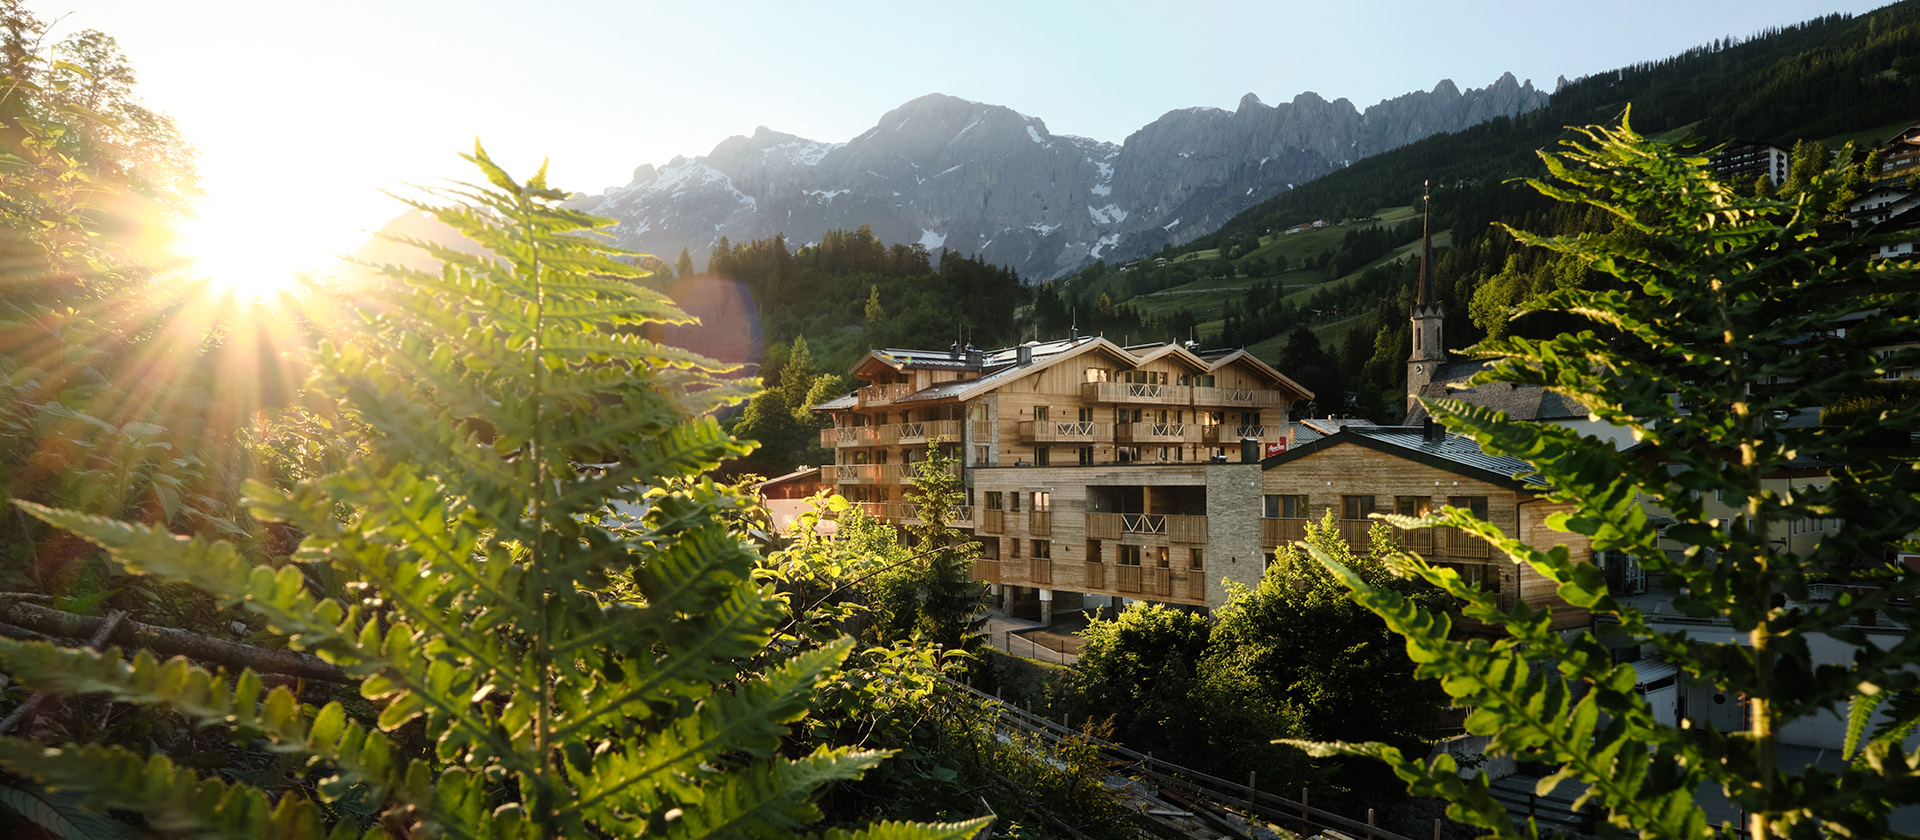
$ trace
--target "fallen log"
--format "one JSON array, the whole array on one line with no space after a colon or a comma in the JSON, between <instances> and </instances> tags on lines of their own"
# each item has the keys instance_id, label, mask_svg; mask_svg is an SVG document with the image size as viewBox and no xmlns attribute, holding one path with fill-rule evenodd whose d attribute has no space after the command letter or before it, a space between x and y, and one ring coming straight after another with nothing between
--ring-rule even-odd
<instances>
[{"instance_id":1,"label":"fallen log","mask_svg":"<svg viewBox=\"0 0 1920 840\"><path fill-rule=\"evenodd\" d=\"M248 668L261 673L281 674L333 683L356 684L360 681L336 665L299 651L273 649L217 639L189 631L148 625L130 620L120 622L104 642L126 648L146 648L161 656L182 656L198 661L235 668ZM107 624L107 619L75 614L23 602L0 600L0 622L28 631L69 639L89 639Z\"/></svg>"}]
</instances>

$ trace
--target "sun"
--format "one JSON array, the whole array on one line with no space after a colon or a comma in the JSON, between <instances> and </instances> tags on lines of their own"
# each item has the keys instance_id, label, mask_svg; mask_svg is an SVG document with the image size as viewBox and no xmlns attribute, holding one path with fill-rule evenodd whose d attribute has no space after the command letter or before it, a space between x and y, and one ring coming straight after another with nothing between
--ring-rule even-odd
<instances>
[{"instance_id":1,"label":"sun","mask_svg":"<svg viewBox=\"0 0 1920 840\"><path fill-rule=\"evenodd\" d=\"M301 290L300 276L306 268L297 249L287 247L284 227L270 218L235 218L230 214L203 208L199 216L185 221L180 227L176 250L182 261L180 272L185 277L206 282L208 291L223 296L229 295L244 300L268 301L285 297Z\"/></svg>"}]
</instances>

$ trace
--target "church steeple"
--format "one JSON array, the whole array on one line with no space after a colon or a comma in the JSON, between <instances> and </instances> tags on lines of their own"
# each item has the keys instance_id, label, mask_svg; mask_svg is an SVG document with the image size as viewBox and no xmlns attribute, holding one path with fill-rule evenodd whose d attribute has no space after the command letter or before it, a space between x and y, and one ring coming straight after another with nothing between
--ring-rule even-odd
<instances>
[{"instance_id":1,"label":"church steeple","mask_svg":"<svg viewBox=\"0 0 1920 840\"><path fill-rule=\"evenodd\" d=\"M1422 389L1432 381L1438 367L1446 361L1443 339L1444 307L1438 300L1432 273L1430 222L1430 196L1423 181L1423 222L1421 258L1418 277L1419 297L1410 314L1412 323L1412 350L1408 363L1407 392L1407 407L1410 413L1416 403L1416 398Z\"/></svg>"}]
</instances>

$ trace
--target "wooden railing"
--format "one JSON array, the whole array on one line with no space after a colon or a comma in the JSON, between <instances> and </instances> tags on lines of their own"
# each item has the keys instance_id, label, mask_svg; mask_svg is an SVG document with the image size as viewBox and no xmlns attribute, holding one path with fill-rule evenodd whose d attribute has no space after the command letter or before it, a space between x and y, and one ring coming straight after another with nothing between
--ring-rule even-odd
<instances>
[{"instance_id":1,"label":"wooden railing","mask_svg":"<svg viewBox=\"0 0 1920 840\"><path fill-rule=\"evenodd\" d=\"M1263 547L1269 551L1281 545L1289 545L1304 538L1305 525L1308 520L1301 518L1261 518L1261 537Z\"/></svg>"},{"instance_id":2,"label":"wooden railing","mask_svg":"<svg viewBox=\"0 0 1920 840\"><path fill-rule=\"evenodd\" d=\"M1083 562L1084 572L1084 584L1086 588L1096 590L1106 588L1106 567L1103 563Z\"/></svg>"},{"instance_id":3,"label":"wooden railing","mask_svg":"<svg viewBox=\"0 0 1920 840\"><path fill-rule=\"evenodd\" d=\"M929 438L938 437L946 441L956 441L961 433L961 421L951 420L935 420L896 424L891 427L895 432L894 441L902 444L925 443Z\"/></svg>"},{"instance_id":4,"label":"wooden railing","mask_svg":"<svg viewBox=\"0 0 1920 840\"><path fill-rule=\"evenodd\" d=\"M1140 593L1144 591L1143 568L1138 566L1124 565L1115 566L1115 587L1118 591L1126 593Z\"/></svg>"},{"instance_id":5,"label":"wooden railing","mask_svg":"<svg viewBox=\"0 0 1920 840\"><path fill-rule=\"evenodd\" d=\"M1145 569L1145 593L1158 596L1164 598L1171 597L1173 593L1172 573L1170 569L1160 568Z\"/></svg>"},{"instance_id":6,"label":"wooden railing","mask_svg":"<svg viewBox=\"0 0 1920 840\"><path fill-rule=\"evenodd\" d=\"M1030 558L1028 580L1037 584L1052 584L1052 563L1050 559L1044 558Z\"/></svg>"},{"instance_id":7,"label":"wooden railing","mask_svg":"<svg viewBox=\"0 0 1920 840\"><path fill-rule=\"evenodd\" d=\"M1443 528L1437 530L1440 535L1434 539L1439 545L1440 550L1447 558L1487 558L1491 556L1491 545L1478 537L1457 529Z\"/></svg>"},{"instance_id":8,"label":"wooden railing","mask_svg":"<svg viewBox=\"0 0 1920 840\"><path fill-rule=\"evenodd\" d=\"M1277 408L1286 404L1280 391L1271 390L1228 388L1202 386L1193 388L1193 406L1224 406L1254 408Z\"/></svg>"},{"instance_id":9,"label":"wooden railing","mask_svg":"<svg viewBox=\"0 0 1920 840\"><path fill-rule=\"evenodd\" d=\"M1109 436L1110 424L1090 421L1065 421L1036 420L1019 422L1018 427L1019 438L1022 442L1045 443L1093 443Z\"/></svg>"},{"instance_id":10,"label":"wooden railing","mask_svg":"<svg viewBox=\"0 0 1920 840\"><path fill-rule=\"evenodd\" d=\"M1118 438L1121 443L1144 444L1178 444L1191 443L1198 440L1199 427L1192 424L1180 423L1142 423L1117 424Z\"/></svg>"},{"instance_id":11,"label":"wooden railing","mask_svg":"<svg viewBox=\"0 0 1920 840\"><path fill-rule=\"evenodd\" d=\"M1337 520L1336 523L1340 534L1347 542L1350 548L1357 554L1365 553L1370 550L1368 533L1375 520Z\"/></svg>"},{"instance_id":12,"label":"wooden railing","mask_svg":"<svg viewBox=\"0 0 1920 840\"><path fill-rule=\"evenodd\" d=\"M1273 440L1279 437L1279 428L1262 425L1210 425L1203 427L1202 444L1225 446L1236 444L1244 438L1253 438L1263 440Z\"/></svg>"},{"instance_id":13,"label":"wooden railing","mask_svg":"<svg viewBox=\"0 0 1920 840\"><path fill-rule=\"evenodd\" d=\"M1434 529L1406 529L1394 528L1393 532L1396 538L1410 551L1431 557L1435 540Z\"/></svg>"},{"instance_id":14,"label":"wooden railing","mask_svg":"<svg viewBox=\"0 0 1920 840\"><path fill-rule=\"evenodd\" d=\"M978 528L982 533L1004 533L1004 510L995 510L988 509L980 511L980 518Z\"/></svg>"},{"instance_id":15,"label":"wooden railing","mask_svg":"<svg viewBox=\"0 0 1920 840\"><path fill-rule=\"evenodd\" d=\"M996 560L978 559L973 562L972 571L973 577L977 580L989 583L1001 583L1001 562Z\"/></svg>"},{"instance_id":16,"label":"wooden railing","mask_svg":"<svg viewBox=\"0 0 1920 840\"><path fill-rule=\"evenodd\" d=\"M1030 535L1045 536L1052 535L1052 511L1029 511L1028 516L1028 531Z\"/></svg>"},{"instance_id":17,"label":"wooden railing","mask_svg":"<svg viewBox=\"0 0 1920 840\"><path fill-rule=\"evenodd\" d=\"M1189 570L1184 573L1186 579L1185 596L1190 599L1197 600L1203 603L1207 601L1208 595L1205 572L1201 570Z\"/></svg>"},{"instance_id":18,"label":"wooden railing","mask_svg":"<svg viewBox=\"0 0 1920 840\"><path fill-rule=\"evenodd\" d=\"M821 446L830 448L837 447L866 446L884 445L892 442L882 439L882 431L888 427L874 426L847 426L821 430Z\"/></svg>"},{"instance_id":19,"label":"wooden railing","mask_svg":"<svg viewBox=\"0 0 1920 840\"><path fill-rule=\"evenodd\" d=\"M860 406L866 406L890 403L894 400L914 393L916 389L912 384L904 383L893 383L866 386L857 390L857 401Z\"/></svg>"},{"instance_id":20,"label":"wooden railing","mask_svg":"<svg viewBox=\"0 0 1920 840\"><path fill-rule=\"evenodd\" d=\"M1115 382L1089 382L1082 385L1082 397L1085 401L1108 403L1166 405L1191 405L1192 386Z\"/></svg>"},{"instance_id":21,"label":"wooden railing","mask_svg":"<svg viewBox=\"0 0 1920 840\"><path fill-rule=\"evenodd\" d=\"M1118 539L1123 535L1166 536L1171 542L1200 543L1206 542L1207 517L1159 514L1119 513L1089 513L1085 515L1087 538L1107 540Z\"/></svg>"}]
</instances>

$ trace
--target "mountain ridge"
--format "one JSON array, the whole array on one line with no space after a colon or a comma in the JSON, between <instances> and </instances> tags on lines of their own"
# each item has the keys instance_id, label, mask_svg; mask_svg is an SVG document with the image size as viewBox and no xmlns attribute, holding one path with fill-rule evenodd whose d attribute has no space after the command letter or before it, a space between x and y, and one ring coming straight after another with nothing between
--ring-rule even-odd
<instances>
[{"instance_id":1,"label":"mountain ridge","mask_svg":"<svg viewBox=\"0 0 1920 840\"><path fill-rule=\"evenodd\" d=\"M700 264L723 236L735 242L784 234L795 245L816 241L828 230L868 226L883 240L962 250L1011 267L1029 280L1062 276L1101 259L1146 253L1168 243L1178 245L1205 234L1248 207L1365 156L1502 115L1511 116L1545 105L1548 95L1506 73L1486 87L1461 90L1450 80L1360 109L1344 98L1330 101L1310 90L1273 106L1248 93L1232 111L1204 106L1171 110L1115 143L1049 132L1043 119L1001 106L930 92L883 113L871 128L842 143L826 143L763 127L722 140L704 157L676 157L663 166L640 164L629 183L574 200L573 205L620 222L612 231L619 245L669 258L686 247Z\"/></svg>"}]
</instances>

